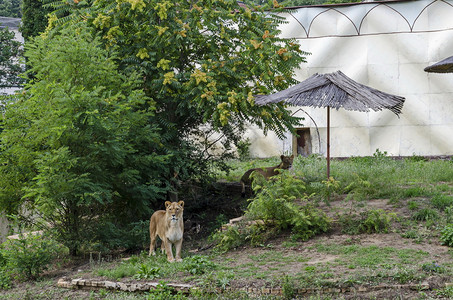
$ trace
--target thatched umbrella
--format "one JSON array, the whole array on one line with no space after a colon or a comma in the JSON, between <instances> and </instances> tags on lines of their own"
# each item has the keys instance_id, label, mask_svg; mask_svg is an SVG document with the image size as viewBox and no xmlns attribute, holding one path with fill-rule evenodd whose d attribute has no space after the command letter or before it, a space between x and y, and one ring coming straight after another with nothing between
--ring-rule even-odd
<instances>
[{"instance_id":1,"label":"thatched umbrella","mask_svg":"<svg viewBox=\"0 0 453 300\"><path fill-rule=\"evenodd\" d=\"M370 110L379 111L385 109L389 109L398 116L401 112L405 99L406 98L385 93L356 82L348 77L340 71L321 75L316 74L302 82L289 88L270 95L255 95L255 103L258 105L265 105L271 103L277 103L283 101L291 105L298 106L323 107L327 107L327 178L330 179L330 108L337 109L342 108L353 111L369 112Z\"/></svg>"},{"instance_id":2,"label":"thatched umbrella","mask_svg":"<svg viewBox=\"0 0 453 300\"><path fill-rule=\"evenodd\" d=\"M424 71L428 72L439 73L453 73L453 56L447 58L432 65L425 68Z\"/></svg>"}]
</instances>

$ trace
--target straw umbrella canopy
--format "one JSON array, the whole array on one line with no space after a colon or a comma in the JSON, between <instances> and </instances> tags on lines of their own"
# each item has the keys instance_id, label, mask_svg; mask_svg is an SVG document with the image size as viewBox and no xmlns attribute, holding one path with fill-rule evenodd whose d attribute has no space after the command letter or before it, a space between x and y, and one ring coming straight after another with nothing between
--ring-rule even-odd
<instances>
[{"instance_id":1,"label":"straw umbrella canopy","mask_svg":"<svg viewBox=\"0 0 453 300\"><path fill-rule=\"evenodd\" d=\"M436 63L425 68L424 71L428 72L439 73L453 73L453 56L452 56Z\"/></svg>"},{"instance_id":2,"label":"straw umbrella canopy","mask_svg":"<svg viewBox=\"0 0 453 300\"><path fill-rule=\"evenodd\" d=\"M323 107L327 108L327 178L330 179L330 108L339 109L341 108L352 111L369 112L370 110L377 111L387 109L393 112L398 116L401 112L405 99L404 97L388 94L364 85L360 84L348 77L340 71L326 74L316 74L312 76L304 81L289 88L269 95L255 95L255 102L258 106L273 103L283 102L295 106Z\"/></svg>"}]
</instances>

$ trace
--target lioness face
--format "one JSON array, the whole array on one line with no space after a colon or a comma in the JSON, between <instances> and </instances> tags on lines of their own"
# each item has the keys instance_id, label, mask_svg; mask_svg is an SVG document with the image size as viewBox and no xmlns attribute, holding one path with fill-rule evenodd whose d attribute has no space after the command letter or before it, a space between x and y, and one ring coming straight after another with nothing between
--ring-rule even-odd
<instances>
[{"instance_id":1,"label":"lioness face","mask_svg":"<svg viewBox=\"0 0 453 300\"><path fill-rule=\"evenodd\" d=\"M289 169L292 165L294 157L294 155L288 156L281 155L282 165L281 163L281 168L284 169Z\"/></svg>"},{"instance_id":2,"label":"lioness face","mask_svg":"<svg viewBox=\"0 0 453 300\"><path fill-rule=\"evenodd\" d=\"M166 212L167 218L168 218L172 221L178 221L181 217L183 213L184 202L183 201L175 202L166 201L165 204L166 208Z\"/></svg>"}]
</instances>

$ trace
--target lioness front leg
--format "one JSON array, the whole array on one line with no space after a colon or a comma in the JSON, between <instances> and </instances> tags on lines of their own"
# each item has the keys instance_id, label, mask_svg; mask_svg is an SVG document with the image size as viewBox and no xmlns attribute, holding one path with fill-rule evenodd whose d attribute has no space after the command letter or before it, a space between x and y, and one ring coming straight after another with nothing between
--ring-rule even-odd
<instances>
[{"instance_id":1,"label":"lioness front leg","mask_svg":"<svg viewBox=\"0 0 453 300\"><path fill-rule=\"evenodd\" d=\"M167 240L165 244L165 250L167 254L167 259L169 262L173 262L175 261L172 250L172 244L171 242Z\"/></svg>"},{"instance_id":2,"label":"lioness front leg","mask_svg":"<svg viewBox=\"0 0 453 300\"><path fill-rule=\"evenodd\" d=\"M182 239L180 240L175 243L176 259L177 262L181 262L182 261L181 254L182 243Z\"/></svg>"}]
</instances>

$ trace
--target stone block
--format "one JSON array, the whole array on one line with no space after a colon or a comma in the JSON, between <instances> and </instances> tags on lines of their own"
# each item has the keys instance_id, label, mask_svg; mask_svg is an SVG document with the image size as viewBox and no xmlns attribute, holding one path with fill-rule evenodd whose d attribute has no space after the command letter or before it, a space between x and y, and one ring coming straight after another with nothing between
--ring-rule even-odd
<instances>
[{"instance_id":1,"label":"stone block","mask_svg":"<svg viewBox=\"0 0 453 300\"><path fill-rule=\"evenodd\" d=\"M117 283L120 290L123 291L128 291L128 287L125 283L119 282Z\"/></svg>"},{"instance_id":2,"label":"stone block","mask_svg":"<svg viewBox=\"0 0 453 300\"><path fill-rule=\"evenodd\" d=\"M109 281L105 281L104 284L105 288L110 289L116 289L117 287L117 283Z\"/></svg>"},{"instance_id":3,"label":"stone block","mask_svg":"<svg viewBox=\"0 0 453 300\"><path fill-rule=\"evenodd\" d=\"M77 284L79 286L85 286L87 281L88 280L82 279L78 281Z\"/></svg>"},{"instance_id":4,"label":"stone block","mask_svg":"<svg viewBox=\"0 0 453 300\"><path fill-rule=\"evenodd\" d=\"M71 280L71 284L75 286L79 284L78 283L81 279L82 281L82 278L79 278Z\"/></svg>"}]
</instances>

